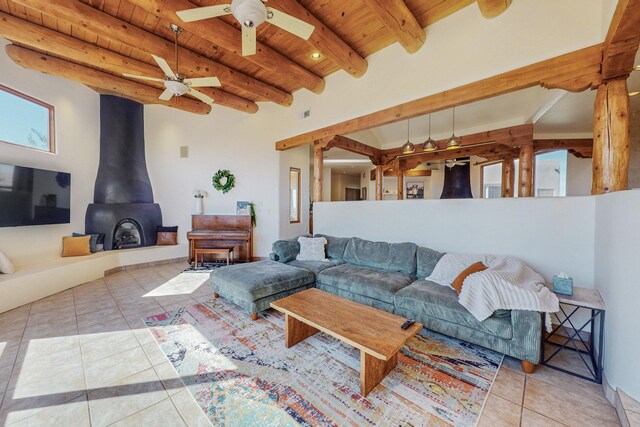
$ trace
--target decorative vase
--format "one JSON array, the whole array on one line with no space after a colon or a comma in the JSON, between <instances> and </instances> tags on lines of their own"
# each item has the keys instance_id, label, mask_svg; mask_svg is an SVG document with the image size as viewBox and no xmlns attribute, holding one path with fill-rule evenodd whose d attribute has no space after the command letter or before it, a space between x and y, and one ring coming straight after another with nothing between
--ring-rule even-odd
<instances>
[{"instance_id":1,"label":"decorative vase","mask_svg":"<svg viewBox=\"0 0 640 427\"><path fill-rule=\"evenodd\" d=\"M204 211L203 202L203 198L195 198L195 214L198 215L202 215Z\"/></svg>"}]
</instances>

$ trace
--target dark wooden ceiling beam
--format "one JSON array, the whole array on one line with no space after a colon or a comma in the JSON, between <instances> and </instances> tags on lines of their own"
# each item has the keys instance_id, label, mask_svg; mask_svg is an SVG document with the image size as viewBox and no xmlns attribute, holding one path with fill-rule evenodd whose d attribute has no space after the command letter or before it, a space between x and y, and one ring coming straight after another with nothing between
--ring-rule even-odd
<instances>
[{"instance_id":1,"label":"dark wooden ceiling beam","mask_svg":"<svg viewBox=\"0 0 640 427\"><path fill-rule=\"evenodd\" d=\"M328 27L296 0L269 0L268 4L293 16L314 25L315 29L307 43L317 50L329 60L350 74L355 77L361 77L367 71L368 65L367 61L353 49L331 29Z\"/></svg>"},{"instance_id":2,"label":"dark wooden ceiling beam","mask_svg":"<svg viewBox=\"0 0 640 427\"><path fill-rule=\"evenodd\" d=\"M424 45L426 38L426 32L418 22L416 18L406 5L403 0L364 0L364 2L378 17L389 31L394 35L397 40L404 48L408 53L415 53Z\"/></svg>"},{"instance_id":3,"label":"dark wooden ceiling beam","mask_svg":"<svg viewBox=\"0 0 640 427\"><path fill-rule=\"evenodd\" d=\"M127 57L97 46L4 13L0 12L0 36L15 42L45 51L49 53L61 56L74 62L78 62L99 68L122 77L122 73L129 73L152 77L163 78L163 73L158 67ZM198 88L199 91L213 98L217 104L249 113L254 113L258 111L258 106L253 102L221 90L217 88ZM136 83L154 86L162 88L162 83L154 83L147 81L136 81Z\"/></svg>"},{"instance_id":4,"label":"dark wooden ceiling beam","mask_svg":"<svg viewBox=\"0 0 640 427\"><path fill-rule=\"evenodd\" d=\"M381 150L344 136L337 135L331 140L320 145L324 151L333 148L337 148L354 153L369 157L373 164L375 165L379 164L381 155Z\"/></svg>"},{"instance_id":5,"label":"dark wooden ceiling beam","mask_svg":"<svg viewBox=\"0 0 640 427\"><path fill-rule=\"evenodd\" d=\"M640 44L640 1L636 0L619 0L605 40L602 65L602 76L603 80L608 80L628 76L633 70L636 53Z\"/></svg>"},{"instance_id":6,"label":"dark wooden ceiling beam","mask_svg":"<svg viewBox=\"0 0 640 427\"><path fill-rule=\"evenodd\" d=\"M497 17L508 9L512 2L512 0L477 0L477 3L483 17L487 19L491 19Z\"/></svg>"},{"instance_id":7,"label":"dark wooden ceiling beam","mask_svg":"<svg viewBox=\"0 0 640 427\"><path fill-rule=\"evenodd\" d=\"M14 0L15 3L32 8L44 14L49 15L61 21L89 31L97 35L142 51L162 57L169 61L174 57L174 44L171 42L92 7L78 0ZM291 94L207 58L180 46L179 50L180 62L180 73L188 77L201 77L216 76L221 80L223 87L227 86L250 92L263 101L271 101L286 106L291 105L293 99Z\"/></svg>"},{"instance_id":8,"label":"dark wooden ceiling beam","mask_svg":"<svg viewBox=\"0 0 640 427\"><path fill-rule=\"evenodd\" d=\"M561 150L591 150L593 147L593 138L586 138L584 139L539 139L533 140L533 149L535 154L537 154Z\"/></svg>"},{"instance_id":9,"label":"dark wooden ceiling beam","mask_svg":"<svg viewBox=\"0 0 640 427\"><path fill-rule=\"evenodd\" d=\"M479 144L493 142L499 145L504 145L512 147L516 147L525 142L530 142L533 137L533 124L524 124L516 126L498 129L461 136L461 146L466 146ZM382 150L380 160L381 164L387 164L396 158L403 155L401 146L396 148ZM436 142L440 147L444 148L449 138L447 138ZM421 153L421 147L417 144L415 156Z\"/></svg>"},{"instance_id":10,"label":"dark wooden ceiling beam","mask_svg":"<svg viewBox=\"0 0 640 427\"><path fill-rule=\"evenodd\" d=\"M159 18L168 20L197 35L213 44L240 56L242 51L242 39L241 32L232 25L217 18L191 22L184 22L176 15L176 11L191 9L197 6L187 0L126 0ZM317 94L322 93L325 87L324 79L316 75L263 43L257 41L257 54L243 57L243 59L272 72L287 76L296 81L303 87ZM209 6L220 2L203 2L200 6Z\"/></svg>"},{"instance_id":11,"label":"dark wooden ceiling beam","mask_svg":"<svg viewBox=\"0 0 640 427\"><path fill-rule=\"evenodd\" d=\"M98 90L102 93L115 94L145 104L160 104L197 114L208 114L211 109L210 105L185 97L180 97L166 102L158 98L162 92L161 90L137 83L80 65L11 44L5 47L6 53L15 63L25 68L67 79L76 81Z\"/></svg>"},{"instance_id":12,"label":"dark wooden ceiling beam","mask_svg":"<svg viewBox=\"0 0 640 427\"><path fill-rule=\"evenodd\" d=\"M600 64L602 57L602 43L553 58L549 59L472 83L461 86L376 112L276 142L276 150L284 150L311 143L316 139L330 138L334 135L344 135L386 124L404 120L438 111L539 85L545 86L550 81L561 83L554 80L559 74L568 79L572 75L583 78L585 69L590 69L595 64ZM587 85L593 87L600 83L599 74L590 76L591 80ZM568 85L573 85L573 81L568 80Z\"/></svg>"}]
</instances>

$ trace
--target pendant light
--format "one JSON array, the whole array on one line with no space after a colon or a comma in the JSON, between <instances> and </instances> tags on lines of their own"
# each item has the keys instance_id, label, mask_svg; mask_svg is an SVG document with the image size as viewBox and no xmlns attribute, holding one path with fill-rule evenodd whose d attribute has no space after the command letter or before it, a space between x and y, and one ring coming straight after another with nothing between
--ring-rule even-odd
<instances>
[{"instance_id":1,"label":"pendant light","mask_svg":"<svg viewBox=\"0 0 640 427\"><path fill-rule=\"evenodd\" d=\"M415 152L415 148L414 144L410 142L410 119L408 119L407 122L407 141L402 147L402 153L405 154L412 154Z\"/></svg>"},{"instance_id":2,"label":"pendant light","mask_svg":"<svg viewBox=\"0 0 640 427\"><path fill-rule=\"evenodd\" d=\"M459 149L461 146L461 140L459 137L455 136L455 106L453 109L453 117L452 132L452 136L449 140L446 146L447 150Z\"/></svg>"},{"instance_id":3,"label":"pendant light","mask_svg":"<svg viewBox=\"0 0 640 427\"><path fill-rule=\"evenodd\" d=\"M423 143L423 151L425 152L429 152L434 151L438 149L438 146L436 142L431 137L431 114L429 114L429 118L428 131L429 135L427 140Z\"/></svg>"}]
</instances>

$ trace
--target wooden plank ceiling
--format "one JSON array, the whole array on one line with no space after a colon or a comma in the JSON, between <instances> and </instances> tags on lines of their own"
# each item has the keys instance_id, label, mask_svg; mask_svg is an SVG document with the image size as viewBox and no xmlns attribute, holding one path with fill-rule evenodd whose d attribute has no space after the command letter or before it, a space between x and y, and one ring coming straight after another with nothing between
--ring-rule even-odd
<instances>
[{"instance_id":1,"label":"wooden plank ceiling","mask_svg":"<svg viewBox=\"0 0 640 427\"><path fill-rule=\"evenodd\" d=\"M290 105L292 93L304 87L320 93L324 87L324 77L339 70L341 66L321 52L321 58L313 59L310 54L320 51L317 47L274 26L266 23L257 27L258 41L274 51L275 58L284 56L282 70L262 64L264 53L259 51L253 58L244 57L231 50L212 43L212 37L201 33L196 34L185 29L179 39L180 46L185 49L228 68L229 73L238 75L264 87L263 91L248 90L241 84L225 84L224 76L219 75L222 85L219 93L227 106L248 112L258 111L255 102L273 101L283 105ZM399 40L397 35L385 25L368 0L297 0L301 5L346 44L345 48L355 51L363 65L360 74L367 70L363 59ZM93 32L80 22L72 23L57 17L44 7L37 7L40 0L0 0L0 12L115 53L140 62L138 70L146 64L157 67L148 50L135 43L124 43L112 35ZM175 2L132 0L65 0L65 2L49 2L64 5L85 4L112 17L117 18L122 25L140 28L166 41L173 42L174 35L161 5L180 4ZM405 0L406 6L423 28L471 4L475 0ZM84 61L44 49L42 43L20 43L11 39L11 34L1 34L16 45L122 78L118 69L101 65L99 61ZM232 17L226 16L208 21L209 25L222 25L219 20L236 28L237 43L241 39L238 22ZM229 2L222 0L189 0L193 7ZM269 0L269 6L285 10L292 0ZM137 84L152 86L160 91L161 85L135 80ZM167 61L173 66L173 57L166 57ZM153 77L162 77L160 71Z\"/></svg>"}]
</instances>

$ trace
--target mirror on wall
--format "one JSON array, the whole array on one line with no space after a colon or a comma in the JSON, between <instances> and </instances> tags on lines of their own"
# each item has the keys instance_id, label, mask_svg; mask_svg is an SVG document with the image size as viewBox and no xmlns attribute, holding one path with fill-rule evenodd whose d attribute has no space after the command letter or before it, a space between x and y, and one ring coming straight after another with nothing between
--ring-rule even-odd
<instances>
[{"instance_id":1,"label":"mirror on wall","mask_svg":"<svg viewBox=\"0 0 640 427\"><path fill-rule=\"evenodd\" d=\"M301 196L300 192L301 182L301 170L297 168L290 168L289 177L290 184L289 189L289 198L290 202L289 215L290 223L300 223L300 216Z\"/></svg>"}]
</instances>

